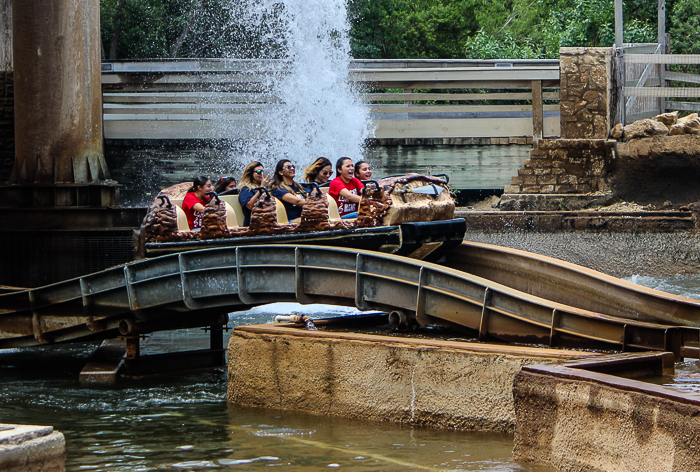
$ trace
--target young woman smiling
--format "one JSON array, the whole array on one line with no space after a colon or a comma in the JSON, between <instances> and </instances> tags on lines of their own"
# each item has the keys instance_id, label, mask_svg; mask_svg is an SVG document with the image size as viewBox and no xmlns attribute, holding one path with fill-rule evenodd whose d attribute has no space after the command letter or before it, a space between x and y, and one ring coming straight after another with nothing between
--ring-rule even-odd
<instances>
[{"instance_id":1,"label":"young woman smiling","mask_svg":"<svg viewBox=\"0 0 700 472\"><path fill-rule=\"evenodd\" d=\"M341 157L336 164L336 173L337 177L330 183L329 194L336 201L341 218L353 218L357 217L358 205L361 200L360 192L364 186L358 179L354 177L354 167L351 159L347 157Z\"/></svg>"},{"instance_id":2,"label":"young woman smiling","mask_svg":"<svg viewBox=\"0 0 700 472\"><path fill-rule=\"evenodd\" d=\"M295 172L295 167L288 159L284 159L277 162L275 169L274 176L271 185L272 195L282 201L286 211L288 220L292 223L296 223L300 218L303 206L306 200L306 193L299 183L294 182Z\"/></svg>"},{"instance_id":3,"label":"young woman smiling","mask_svg":"<svg viewBox=\"0 0 700 472\"><path fill-rule=\"evenodd\" d=\"M193 179L193 184L189 191L183 199L182 208L187 218L190 230L201 228L203 212L208 201L206 193L212 191L212 185L210 180L204 176L200 176Z\"/></svg>"},{"instance_id":4,"label":"young woman smiling","mask_svg":"<svg viewBox=\"0 0 700 472\"><path fill-rule=\"evenodd\" d=\"M306 182L312 183L316 183L320 185L327 183L332 175L332 165L329 159L324 157L320 157L304 170L305 178Z\"/></svg>"},{"instance_id":5,"label":"young woman smiling","mask_svg":"<svg viewBox=\"0 0 700 472\"><path fill-rule=\"evenodd\" d=\"M253 192L253 188L266 187L270 182L270 177L264 174L264 165L256 160L247 165L239 182L240 189L238 198L241 205L244 216L244 225L248 226L250 223L251 212L255 204L262 194L262 191Z\"/></svg>"}]
</instances>

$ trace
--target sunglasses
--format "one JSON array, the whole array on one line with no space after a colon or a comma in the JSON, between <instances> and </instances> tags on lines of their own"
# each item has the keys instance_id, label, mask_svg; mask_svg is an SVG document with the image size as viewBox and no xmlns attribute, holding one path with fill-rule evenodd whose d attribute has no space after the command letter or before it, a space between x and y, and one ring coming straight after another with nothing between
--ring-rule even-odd
<instances>
[{"instance_id":1,"label":"sunglasses","mask_svg":"<svg viewBox=\"0 0 700 472\"><path fill-rule=\"evenodd\" d=\"M326 175L330 175L333 173L330 171L321 171L320 174L326 176Z\"/></svg>"},{"instance_id":2,"label":"sunglasses","mask_svg":"<svg viewBox=\"0 0 700 472\"><path fill-rule=\"evenodd\" d=\"M265 171L262 169L258 170L255 170L254 173L259 175L263 173Z\"/></svg>"},{"instance_id":3,"label":"sunglasses","mask_svg":"<svg viewBox=\"0 0 700 472\"><path fill-rule=\"evenodd\" d=\"M287 169L295 169L295 166L293 165L286 165L282 168Z\"/></svg>"}]
</instances>

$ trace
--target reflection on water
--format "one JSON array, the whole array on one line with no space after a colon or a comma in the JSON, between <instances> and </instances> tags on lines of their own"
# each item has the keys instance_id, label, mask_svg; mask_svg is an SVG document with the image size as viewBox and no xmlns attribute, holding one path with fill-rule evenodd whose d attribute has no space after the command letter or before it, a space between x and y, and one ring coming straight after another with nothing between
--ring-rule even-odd
<instances>
[{"instance_id":1,"label":"reflection on water","mask_svg":"<svg viewBox=\"0 0 700 472\"><path fill-rule=\"evenodd\" d=\"M78 375L96 344L78 344L58 347L0 351L0 422L51 425L65 434L67 447L67 471L224 470L257 470L263 467L280 467L286 470L316 470L340 467L345 470L370 471L437 470L504 471L549 471L553 469L514 463L511 458L513 435L456 432L413 427L405 425L344 420L275 410L239 408L226 403L226 375L222 371L172 376L139 381L124 381L116 387L103 388L79 385ZM143 353L163 352L176 344L178 350L202 348L208 346L208 334L199 329L153 334L144 344ZM291 306L260 307L259 309L232 315L232 325L270 322L282 309L318 315L327 314L328 308ZM334 308L334 312L352 313L356 310Z\"/></svg>"}]
</instances>

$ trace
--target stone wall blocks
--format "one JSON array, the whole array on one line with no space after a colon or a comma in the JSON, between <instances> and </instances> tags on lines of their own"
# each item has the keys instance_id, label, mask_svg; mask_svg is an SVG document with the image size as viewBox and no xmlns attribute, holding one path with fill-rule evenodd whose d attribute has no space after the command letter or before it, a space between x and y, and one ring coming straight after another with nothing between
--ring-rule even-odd
<instances>
[{"instance_id":1,"label":"stone wall blocks","mask_svg":"<svg viewBox=\"0 0 700 472\"><path fill-rule=\"evenodd\" d=\"M521 192L521 188L520 185L512 184L510 185L506 185L504 188L504 193L509 194L516 194Z\"/></svg>"},{"instance_id":2,"label":"stone wall blocks","mask_svg":"<svg viewBox=\"0 0 700 472\"><path fill-rule=\"evenodd\" d=\"M522 176L523 180L523 185L534 185L538 184L536 175L524 175L526 176Z\"/></svg>"},{"instance_id":3,"label":"stone wall blocks","mask_svg":"<svg viewBox=\"0 0 700 472\"><path fill-rule=\"evenodd\" d=\"M555 188L555 193L573 193L573 188L571 185L565 184L567 185L556 185Z\"/></svg>"},{"instance_id":4,"label":"stone wall blocks","mask_svg":"<svg viewBox=\"0 0 700 472\"><path fill-rule=\"evenodd\" d=\"M529 186L523 186L521 192L521 193L536 194L540 193L541 187L538 185L533 185Z\"/></svg>"},{"instance_id":5,"label":"stone wall blocks","mask_svg":"<svg viewBox=\"0 0 700 472\"><path fill-rule=\"evenodd\" d=\"M557 176L553 175L549 174L551 175L545 175L537 176L537 183L540 185L553 185L559 183L561 183L556 181L564 176Z\"/></svg>"},{"instance_id":6,"label":"stone wall blocks","mask_svg":"<svg viewBox=\"0 0 700 472\"><path fill-rule=\"evenodd\" d=\"M548 167L544 168L537 168L533 169L533 173L536 175L548 175L552 173L552 169Z\"/></svg>"},{"instance_id":7,"label":"stone wall blocks","mask_svg":"<svg viewBox=\"0 0 700 472\"><path fill-rule=\"evenodd\" d=\"M531 175L536 172L531 168L519 168L518 171L518 175L521 176L527 175Z\"/></svg>"},{"instance_id":8,"label":"stone wall blocks","mask_svg":"<svg viewBox=\"0 0 700 472\"><path fill-rule=\"evenodd\" d=\"M555 186L553 185L543 185L542 187L541 185L540 192L543 193L554 193L555 191Z\"/></svg>"},{"instance_id":9,"label":"stone wall blocks","mask_svg":"<svg viewBox=\"0 0 700 472\"><path fill-rule=\"evenodd\" d=\"M565 172L564 168L552 168L551 171L553 175L560 175L564 173L566 173Z\"/></svg>"}]
</instances>

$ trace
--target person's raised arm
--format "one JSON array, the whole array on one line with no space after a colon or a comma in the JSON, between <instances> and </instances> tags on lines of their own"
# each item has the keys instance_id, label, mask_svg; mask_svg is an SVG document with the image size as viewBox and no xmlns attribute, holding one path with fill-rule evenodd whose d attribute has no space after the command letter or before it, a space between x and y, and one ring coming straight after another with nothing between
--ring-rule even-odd
<instances>
[{"instance_id":1,"label":"person's raised arm","mask_svg":"<svg viewBox=\"0 0 700 472\"><path fill-rule=\"evenodd\" d=\"M361 199L361 196L352 193L348 190L344 188L339 191L339 195L355 203L360 203Z\"/></svg>"}]
</instances>

